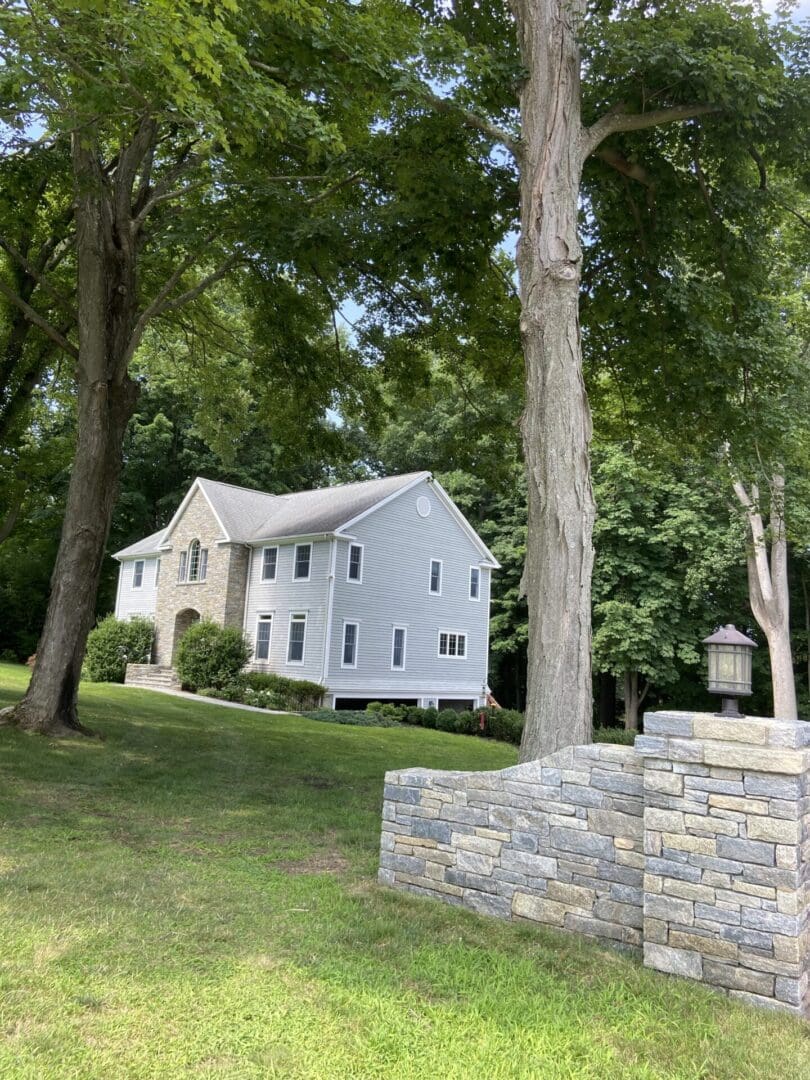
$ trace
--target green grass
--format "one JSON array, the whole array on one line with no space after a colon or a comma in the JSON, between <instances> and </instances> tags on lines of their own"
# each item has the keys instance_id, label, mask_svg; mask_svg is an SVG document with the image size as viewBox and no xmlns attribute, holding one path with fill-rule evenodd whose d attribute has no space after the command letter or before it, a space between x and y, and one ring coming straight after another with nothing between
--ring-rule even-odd
<instances>
[{"instance_id":1,"label":"green grass","mask_svg":"<svg viewBox=\"0 0 810 1080\"><path fill-rule=\"evenodd\" d=\"M82 691L82 719L104 739L52 742L0 728L0 1077L71 1080L135 1078L487 1078L779 1078L810 1078L808 1027L788 1017L750 1010L696 985L646 972L637 961L565 936L488 919L374 884L383 772L416 764L474 770L513 764L516 751L502 744L411 728L356 728L226 709L116 686L87 685ZM24 690L26 669L0 664L0 708Z\"/></svg>"}]
</instances>

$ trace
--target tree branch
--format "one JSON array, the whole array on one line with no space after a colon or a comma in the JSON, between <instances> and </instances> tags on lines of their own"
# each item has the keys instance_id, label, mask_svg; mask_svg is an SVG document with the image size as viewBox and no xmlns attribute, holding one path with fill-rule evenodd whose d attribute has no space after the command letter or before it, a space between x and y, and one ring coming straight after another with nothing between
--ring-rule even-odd
<instances>
[{"instance_id":1,"label":"tree branch","mask_svg":"<svg viewBox=\"0 0 810 1080\"><path fill-rule=\"evenodd\" d=\"M507 148L515 158L519 159L521 152L520 141L498 126L468 109L448 99L443 98L423 88L421 92L422 99L436 111L455 116L466 126L479 130Z\"/></svg>"},{"instance_id":2,"label":"tree branch","mask_svg":"<svg viewBox=\"0 0 810 1080\"><path fill-rule=\"evenodd\" d=\"M28 276L69 313L75 316L75 308L71 301L48 283L32 264L6 239L0 236L0 247L19 264Z\"/></svg>"},{"instance_id":3,"label":"tree branch","mask_svg":"<svg viewBox=\"0 0 810 1080\"><path fill-rule=\"evenodd\" d=\"M625 111L626 106L622 105L616 106L605 114L590 127L583 129L581 137L583 160L592 154L604 139L613 133L641 130L660 125L688 119L721 111L719 106L707 104L691 104L660 109L634 114Z\"/></svg>"},{"instance_id":4,"label":"tree branch","mask_svg":"<svg viewBox=\"0 0 810 1080\"><path fill-rule=\"evenodd\" d=\"M607 147L601 147L592 155L610 166L623 175L640 183L653 193L657 185L645 168L637 163L629 160L615 148Z\"/></svg>"},{"instance_id":5,"label":"tree branch","mask_svg":"<svg viewBox=\"0 0 810 1080\"><path fill-rule=\"evenodd\" d=\"M206 276L193 287L170 301L168 297L180 281L183 274L199 259L201 252L187 257L174 271L158 294L146 307L135 324L126 353L127 364L139 345L148 324L153 318L171 310L175 310L196 298L214 283L222 278L244 257L240 254L233 254L216 270ZM206 239L204 247L214 239L213 235Z\"/></svg>"},{"instance_id":6,"label":"tree branch","mask_svg":"<svg viewBox=\"0 0 810 1080\"><path fill-rule=\"evenodd\" d=\"M0 279L0 294L5 296L22 311L28 321L35 325L40 329L65 352L78 360L79 350L70 342L55 328Z\"/></svg>"}]
</instances>

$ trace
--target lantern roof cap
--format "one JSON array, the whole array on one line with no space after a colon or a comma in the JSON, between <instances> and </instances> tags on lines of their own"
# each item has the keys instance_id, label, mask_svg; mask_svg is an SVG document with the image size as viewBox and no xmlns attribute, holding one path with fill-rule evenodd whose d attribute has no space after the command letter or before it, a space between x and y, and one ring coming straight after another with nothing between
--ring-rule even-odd
<instances>
[{"instance_id":1,"label":"lantern roof cap","mask_svg":"<svg viewBox=\"0 0 810 1080\"><path fill-rule=\"evenodd\" d=\"M734 645L745 646L753 648L758 647L756 643L744 634L736 629L733 624L726 624L713 634L703 640L703 644L709 645L713 644Z\"/></svg>"}]
</instances>

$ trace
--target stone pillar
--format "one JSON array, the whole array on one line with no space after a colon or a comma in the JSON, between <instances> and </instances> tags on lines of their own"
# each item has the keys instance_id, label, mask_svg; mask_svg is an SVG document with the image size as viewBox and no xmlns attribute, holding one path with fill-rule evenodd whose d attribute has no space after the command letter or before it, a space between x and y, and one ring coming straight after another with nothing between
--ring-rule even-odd
<instances>
[{"instance_id":1,"label":"stone pillar","mask_svg":"<svg viewBox=\"0 0 810 1080\"><path fill-rule=\"evenodd\" d=\"M701 980L746 1001L810 1015L810 723L749 717L737 720L682 712L648 713L634 747L644 758L644 962L648 967Z\"/></svg>"}]
</instances>

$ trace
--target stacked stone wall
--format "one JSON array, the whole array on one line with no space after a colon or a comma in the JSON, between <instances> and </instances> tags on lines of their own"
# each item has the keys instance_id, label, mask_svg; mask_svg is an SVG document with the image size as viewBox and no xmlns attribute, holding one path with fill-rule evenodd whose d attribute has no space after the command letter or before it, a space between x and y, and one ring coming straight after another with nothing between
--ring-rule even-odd
<instances>
[{"instance_id":1,"label":"stacked stone wall","mask_svg":"<svg viewBox=\"0 0 810 1080\"><path fill-rule=\"evenodd\" d=\"M686 713L647 715L644 735L636 739L636 748L644 758L645 812L644 959L647 966L700 979L752 1003L775 1004L807 1012L810 965L810 850L810 724L759 719L732 720Z\"/></svg>"},{"instance_id":2,"label":"stacked stone wall","mask_svg":"<svg viewBox=\"0 0 810 1080\"><path fill-rule=\"evenodd\" d=\"M643 855L643 763L631 747L596 744L565 749L540 761L497 772L471 774L410 770L386 775L380 878L383 882L501 917L523 918L631 946L641 946Z\"/></svg>"},{"instance_id":3,"label":"stacked stone wall","mask_svg":"<svg viewBox=\"0 0 810 1080\"><path fill-rule=\"evenodd\" d=\"M749 1002L810 1015L810 724L758 718L731 720L709 715L667 712L648 715L634 747L595 745L568 748L541 760L496 772L466 774L413 769L386 774L380 869L382 883L500 917L530 920L625 946L642 946L646 966L700 980Z\"/></svg>"}]
</instances>

